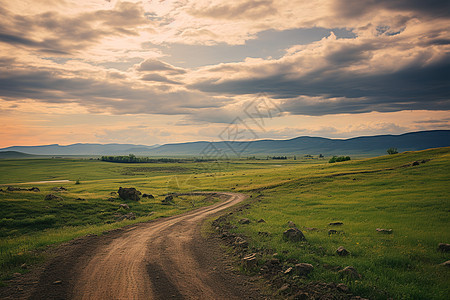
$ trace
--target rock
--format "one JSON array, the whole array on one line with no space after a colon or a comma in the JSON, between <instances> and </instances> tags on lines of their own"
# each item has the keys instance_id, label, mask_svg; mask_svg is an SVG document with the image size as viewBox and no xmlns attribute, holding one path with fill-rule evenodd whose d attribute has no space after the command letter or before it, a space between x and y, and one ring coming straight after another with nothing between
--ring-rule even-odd
<instances>
[{"instance_id":1,"label":"rock","mask_svg":"<svg viewBox=\"0 0 450 300\"><path fill-rule=\"evenodd\" d=\"M74 200L85 201L87 199L81 198L77 198Z\"/></svg>"},{"instance_id":2,"label":"rock","mask_svg":"<svg viewBox=\"0 0 450 300\"><path fill-rule=\"evenodd\" d=\"M56 200L60 201L64 199L60 197L52 194L49 194L45 196L44 200Z\"/></svg>"},{"instance_id":3,"label":"rock","mask_svg":"<svg viewBox=\"0 0 450 300\"><path fill-rule=\"evenodd\" d=\"M328 235L335 234L339 233L337 232L339 231L331 229L329 230L328 231Z\"/></svg>"},{"instance_id":4,"label":"rock","mask_svg":"<svg viewBox=\"0 0 450 300\"><path fill-rule=\"evenodd\" d=\"M340 246L336 251L336 253L340 256L346 256L350 254L350 252L342 246Z\"/></svg>"},{"instance_id":5,"label":"rock","mask_svg":"<svg viewBox=\"0 0 450 300\"><path fill-rule=\"evenodd\" d=\"M55 191L67 191L67 189L61 186L62 187L54 187L50 190Z\"/></svg>"},{"instance_id":6,"label":"rock","mask_svg":"<svg viewBox=\"0 0 450 300\"><path fill-rule=\"evenodd\" d=\"M106 200L112 202L118 200L115 198L111 197Z\"/></svg>"},{"instance_id":7,"label":"rock","mask_svg":"<svg viewBox=\"0 0 450 300\"><path fill-rule=\"evenodd\" d=\"M306 241L306 239L304 235L298 228L294 227L295 228L290 228L287 230L283 232L283 237L288 240L295 242L304 241Z\"/></svg>"},{"instance_id":8,"label":"rock","mask_svg":"<svg viewBox=\"0 0 450 300\"><path fill-rule=\"evenodd\" d=\"M270 233L268 232L264 232L260 231L259 230L258 235L266 237L270 236Z\"/></svg>"},{"instance_id":9,"label":"rock","mask_svg":"<svg viewBox=\"0 0 450 300\"><path fill-rule=\"evenodd\" d=\"M341 291L342 292L347 293L349 290L348 286L344 284L340 283L337 285L337 289Z\"/></svg>"},{"instance_id":10,"label":"rock","mask_svg":"<svg viewBox=\"0 0 450 300\"><path fill-rule=\"evenodd\" d=\"M450 267L450 260L448 261L447 261L439 265L441 265L446 267Z\"/></svg>"},{"instance_id":11,"label":"rock","mask_svg":"<svg viewBox=\"0 0 450 300\"><path fill-rule=\"evenodd\" d=\"M142 194L142 197L145 198L154 199L154 196L151 194L147 194L146 193Z\"/></svg>"},{"instance_id":12,"label":"rock","mask_svg":"<svg viewBox=\"0 0 450 300\"><path fill-rule=\"evenodd\" d=\"M295 265L295 270L298 275L305 276L312 272L314 269L313 265L308 263L299 263Z\"/></svg>"},{"instance_id":13,"label":"rock","mask_svg":"<svg viewBox=\"0 0 450 300\"><path fill-rule=\"evenodd\" d=\"M119 209L122 208L126 209L130 209L130 207L126 204L119 204Z\"/></svg>"},{"instance_id":14,"label":"rock","mask_svg":"<svg viewBox=\"0 0 450 300\"><path fill-rule=\"evenodd\" d=\"M242 264L244 269L247 270L252 270L256 268L257 264L256 252L252 254L247 256L242 259Z\"/></svg>"},{"instance_id":15,"label":"rock","mask_svg":"<svg viewBox=\"0 0 450 300\"><path fill-rule=\"evenodd\" d=\"M58 285L62 284L62 281L60 280L55 281L53 283L54 285Z\"/></svg>"},{"instance_id":16,"label":"rock","mask_svg":"<svg viewBox=\"0 0 450 300\"><path fill-rule=\"evenodd\" d=\"M161 201L163 205L168 205L174 203L173 198L173 196L171 195L167 195L164 200Z\"/></svg>"},{"instance_id":17,"label":"rock","mask_svg":"<svg viewBox=\"0 0 450 300\"><path fill-rule=\"evenodd\" d=\"M251 221L247 218L242 218L244 219L240 219L239 222L241 224L249 224L250 222Z\"/></svg>"},{"instance_id":18,"label":"rock","mask_svg":"<svg viewBox=\"0 0 450 300\"><path fill-rule=\"evenodd\" d=\"M244 239L243 238L238 236L239 237L236 237L234 242L233 244L238 247L245 248L249 247L248 246L248 242Z\"/></svg>"},{"instance_id":19,"label":"rock","mask_svg":"<svg viewBox=\"0 0 450 300\"><path fill-rule=\"evenodd\" d=\"M297 227L295 223L291 221L287 221L289 222L287 224L289 228L296 228Z\"/></svg>"},{"instance_id":20,"label":"rock","mask_svg":"<svg viewBox=\"0 0 450 300\"><path fill-rule=\"evenodd\" d=\"M342 276L347 277L351 279L361 279L362 277L352 266L348 266L343 269L337 272Z\"/></svg>"},{"instance_id":21,"label":"rock","mask_svg":"<svg viewBox=\"0 0 450 300\"><path fill-rule=\"evenodd\" d=\"M319 231L319 229L317 228L304 227L304 230L309 231Z\"/></svg>"},{"instance_id":22,"label":"rock","mask_svg":"<svg viewBox=\"0 0 450 300\"><path fill-rule=\"evenodd\" d=\"M266 221L265 220L261 218L262 219L260 219L256 222L261 223L266 223Z\"/></svg>"},{"instance_id":23,"label":"rock","mask_svg":"<svg viewBox=\"0 0 450 300\"><path fill-rule=\"evenodd\" d=\"M27 269L28 267L26 263L23 263L20 267L23 269Z\"/></svg>"},{"instance_id":24,"label":"rock","mask_svg":"<svg viewBox=\"0 0 450 300\"><path fill-rule=\"evenodd\" d=\"M39 192L40 192L40 189L36 187L31 187L33 188L28 189L28 191Z\"/></svg>"},{"instance_id":25,"label":"rock","mask_svg":"<svg viewBox=\"0 0 450 300\"><path fill-rule=\"evenodd\" d=\"M343 225L343 222L332 222L328 224L331 226L338 226Z\"/></svg>"},{"instance_id":26,"label":"rock","mask_svg":"<svg viewBox=\"0 0 450 300\"><path fill-rule=\"evenodd\" d=\"M439 243L438 246L438 251L443 252L450 252L450 244L444 243Z\"/></svg>"},{"instance_id":27,"label":"rock","mask_svg":"<svg viewBox=\"0 0 450 300\"><path fill-rule=\"evenodd\" d=\"M412 166L416 166L420 164L419 161L414 161L412 164Z\"/></svg>"},{"instance_id":28,"label":"rock","mask_svg":"<svg viewBox=\"0 0 450 300\"><path fill-rule=\"evenodd\" d=\"M284 274L288 275L286 274L291 274L293 270L293 269L294 268L290 267L284 271Z\"/></svg>"},{"instance_id":29,"label":"rock","mask_svg":"<svg viewBox=\"0 0 450 300\"><path fill-rule=\"evenodd\" d=\"M393 230L392 229L388 229L376 228L376 231L381 233L388 234L392 234Z\"/></svg>"},{"instance_id":30,"label":"rock","mask_svg":"<svg viewBox=\"0 0 450 300\"><path fill-rule=\"evenodd\" d=\"M13 277L19 277L23 274L20 273L13 273Z\"/></svg>"},{"instance_id":31,"label":"rock","mask_svg":"<svg viewBox=\"0 0 450 300\"><path fill-rule=\"evenodd\" d=\"M136 219L136 215L132 212L130 212L126 214L121 216L117 219L117 221L121 221L126 219L130 220L134 220Z\"/></svg>"},{"instance_id":32,"label":"rock","mask_svg":"<svg viewBox=\"0 0 450 300\"><path fill-rule=\"evenodd\" d=\"M117 192L113 192L115 191L111 192L110 193L111 196L116 196L117 194Z\"/></svg>"},{"instance_id":33,"label":"rock","mask_svg":"<svg viewBox=\"0 0 450 300\"><path fill-rule=\"evenodd\" d=\"M141 192L140 192L134 188L124 188L120 187L118 191L119 197L124 200L128 200L139 201L140 199Z\"/></svg>"},{"instance_id":34,"label":"rock","mask_svg":"<svg viewBox=\"0 0 450 300\"><path fill-rule=\"evenodd\" d=\"M286 284L283 285L278 291L279 294L281 294L285 293L289 290L290 286L290 285L286 283Z\"/></svg>"},{"instance_id":35,"label":"rock","mask_svg":"<svg viewBox=\"0 0 450 300\"><path fill-rule=\"evenodd\" d=\"M20 190L20 188L16 188L11 186L8 186L6 190L9 191L16 191Z\"/></svg>"}]
</instances>

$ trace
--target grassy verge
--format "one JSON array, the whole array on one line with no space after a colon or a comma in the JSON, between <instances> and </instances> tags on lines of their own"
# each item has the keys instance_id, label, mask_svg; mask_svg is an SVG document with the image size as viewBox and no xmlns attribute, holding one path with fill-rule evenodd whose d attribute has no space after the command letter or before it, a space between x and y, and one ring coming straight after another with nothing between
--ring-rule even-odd
<instances>
[{"instance_id":1,"label":"grassy verge","mask_svg":"<svg viewBox=\"0 0 450 300\"><path fill-rule=\"evenodd\" d=\"M366 160L305 168L294 169L291 176L296 179L264 189L253 190L253 196L262 196L261 201L233 217L234 233L248 236L250 252L264 253L268 249L278 253L277 257L289 267L289 260L314 264L315 268L308 279L297 279L304 282L310 281L341 282L347 284L353 293L375 299L447 299L449 294L450 270L440 264L450 259L450 254L437 251L438 243L450 243L449 218L450 207L448 182L450 178L450 148L407 153ZM284 240L282 232L288 229L287 221L292 221L305 233L308 243L297 243ZM337 271L347 266L352 266L362 275L362 279L355 280L341 277ZM351 254L343 257L336 254L336 248L344 246ZM392 234L377 233L376 228L392 229ZM239 219L245 217L252 221L247 225L238 224ZM329 222L343 222L342 226L330 226ZM257 223L262 218L267 222ZM329 234L330 229L338 232ZM419 165L412 165L417 160Z\"/></svg>"}]
</instances>

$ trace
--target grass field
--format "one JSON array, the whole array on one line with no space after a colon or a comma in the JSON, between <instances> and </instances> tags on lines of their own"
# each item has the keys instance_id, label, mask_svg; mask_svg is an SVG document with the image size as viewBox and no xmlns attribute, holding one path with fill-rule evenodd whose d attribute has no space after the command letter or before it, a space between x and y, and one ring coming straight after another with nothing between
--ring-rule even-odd
<instances>
[{"instance_id":1,"label":"grass field","mask_svg":"<svg viewBox=\"0 0 450 300\"><path fill-rule=\"evenodd\" d=\"M449 292L450 270L438 264L450 259L450 255L437 252L437 243L450 243L449 220L450 205L448 184L450 177L450 148L432 150L397 154L383 157L330 164L325 160L241 160L199 163L118 164L91 160L43 159L0 161L0 189L3 184L50 180L72 180L62 184L23 184L16 187L38 186L42 192L0 192L0 255L1 275L3 279L18 271L22 263L33 263L37 258L35 250L91 233L100 234L104 231L137 222L175 214L210 203L198 198L183 197L176 199L175 205L161 205L165 193L198 190L244 192L262 200L235 217L236 232L248 235L251 249L273 249L282 261L291 258L314 264L315 268L309 280L346 282L354 293L373 298L418 299L446 299ZM120 187L134 187L145 193L153 194L156 199L144 199L138 202L120 200L111 193ZM287 221L293 221L304 231L308 244L296 244L282 240L282 232L287 229ZM351 281L339 277L335 271L325 268L327 264L333 266L354 266L363 276L361 280ZM121 203L127 203L138 219L116 222L117 216L127 212L117 206ZM347 258L334 255L337 246L344 246L352 253ZM65 200L44 200L44 196L51 192L60 196ZM393 233L388 235L375 232L376 228L393 229ZM50 188L61 185L67 188L67 192L53 192ZM243 217L251 219L250 225L240 225L236 222ZM334 221L342 221L344 225L334 228L327 225ZM341 234L328 235L328 229L337 229ZM270 238L258 235L259 231L269 232ZM430 160L413 167L412 161ZM262 217L267 223L255 223ZM318 228L310 232L304 228Z\"/></svg>"}]
</instances>

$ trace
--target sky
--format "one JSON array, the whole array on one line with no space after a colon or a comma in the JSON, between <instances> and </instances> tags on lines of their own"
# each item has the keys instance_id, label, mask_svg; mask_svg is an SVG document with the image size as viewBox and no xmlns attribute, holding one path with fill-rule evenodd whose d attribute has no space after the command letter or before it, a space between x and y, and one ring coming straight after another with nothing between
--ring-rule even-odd
<instances>
[{"instance_id":1,"label":"sky","mask_svg":"<svg viewBox=\"0 0 450 300\"><path fill-rule=\"evenodd\" d=\"M232 0L148 0L142 1L96 0L0 0L0 146L87 143L129 143L147 145L194 141L221 141L231 129L243 135L230 136L235 139L285 139L300 136L316 136L332 138L346 138L365 135L394 134L425 130L450 129L450 2L434 0Z\"/></svg>"}]
</instances>

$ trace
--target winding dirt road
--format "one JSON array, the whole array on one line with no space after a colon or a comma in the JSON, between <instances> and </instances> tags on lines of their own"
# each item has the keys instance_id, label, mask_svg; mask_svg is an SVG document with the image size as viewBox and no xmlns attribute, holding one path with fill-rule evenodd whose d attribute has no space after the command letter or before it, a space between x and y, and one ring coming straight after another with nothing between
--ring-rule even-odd
<instances>
[{"instance_id":1,"label":"winding dirt road","mask_svg":"<svg viewBox=\"0 0 450 300\"><path fill-rule=\"evenodd\" d=\"M30 299L178 299L262 299L260 292L254 285L242 276L231 271L232 267L219 257L223 256L218 246L201 237L201 223L208 217L244 200L246 196L242 194L230 193L220 193L224 201L180 215L145 223L137 224L132 227L99 237L88 238L68 248L70 253L64 253L53 259L52 263L47 266Z\"/></svg>"}]
</instances>

